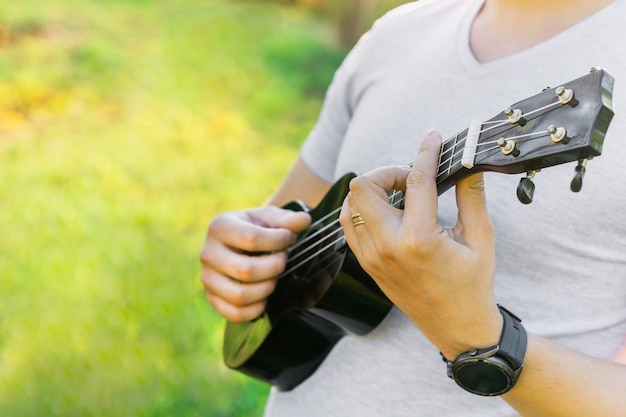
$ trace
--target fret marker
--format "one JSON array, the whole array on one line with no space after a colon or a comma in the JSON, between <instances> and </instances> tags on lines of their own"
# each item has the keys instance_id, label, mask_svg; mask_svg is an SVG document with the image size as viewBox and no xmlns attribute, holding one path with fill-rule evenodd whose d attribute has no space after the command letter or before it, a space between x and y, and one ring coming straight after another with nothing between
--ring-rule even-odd
<instances>
[{"instance_id":1,"label":"fret marker","mask_svg":"<svg viewBox=\"0 0 626 417\"><path fill-rule=\"evenodd\" d=\"M472 120L469 125L461 162L462 166L468 169L473 168L479 136L482 128L482 123L478 120Z\"/></svg>"}]
</instances>

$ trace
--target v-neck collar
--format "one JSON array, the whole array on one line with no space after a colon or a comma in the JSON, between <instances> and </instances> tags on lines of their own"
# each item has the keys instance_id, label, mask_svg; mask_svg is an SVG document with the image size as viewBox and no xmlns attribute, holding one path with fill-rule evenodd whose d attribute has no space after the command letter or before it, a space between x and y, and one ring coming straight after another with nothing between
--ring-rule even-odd
<instances>
[{"instance_id":1,"label":"v-neck collar","mask_svg":"<svg viewBox=\"0 0 626 417\"><path fill-rule=\"evenodd\" d=\"M458 29L456 42L458 56L460 61L464 67L471 75L476 76L486 75L499 71L516 63L525 60L539 51L545 48L549 48L553 43L561 42L568 32L581 30L584 26L593 25L596 19L600 19L606 14L611 12L615 5L622 2L624 0L617 0L608 5L563 31L539 43L518 52L485 62L478 61L471 49L470 40L472 25L478 13L484 4L486 0L472 0L462 21Z\"/></svg>"}]
</instances>

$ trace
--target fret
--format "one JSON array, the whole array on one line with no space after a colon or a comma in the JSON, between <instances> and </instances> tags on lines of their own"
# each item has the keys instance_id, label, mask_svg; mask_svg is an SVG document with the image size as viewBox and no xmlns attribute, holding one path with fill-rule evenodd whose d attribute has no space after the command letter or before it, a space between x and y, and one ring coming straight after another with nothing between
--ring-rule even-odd
<instances>
[{"instance_id":1,"label":"fret","mask_svg":"<svg viewBox=\"0 0 626 417\"><path fill-rule=\"evenodd\" d=\"M388 193L390 205L397 208L402 209L404 208L404 204L405 194L403 191L397 190L392 190Z\"/></svg>"},{"instance_id":2,"label":"fret","mask_svg":"<svg viewBox=\"0 0 626 417\"><path fill-rule=\"evenodd\" d=\"M466 139L467 133L467 129L463 130L464 131L459 132L453 137L443 142L440 155L436 181L438 184L444 181L459 170L460 166L459 162L460 150Z\"/></svg>"},{"instance_id":3,"label":"fret","mask_svg":"<svg viewBox=\"0 0 626 417\"><path fill-rule=\"evenodd\" d=\"M457 133L455 137L451 153L451 158L450 156L447 171L447 175L449 176L451 172L453 164L455 154L458 142L459 137L459 133Z\"/></svg>"}]
</instances>

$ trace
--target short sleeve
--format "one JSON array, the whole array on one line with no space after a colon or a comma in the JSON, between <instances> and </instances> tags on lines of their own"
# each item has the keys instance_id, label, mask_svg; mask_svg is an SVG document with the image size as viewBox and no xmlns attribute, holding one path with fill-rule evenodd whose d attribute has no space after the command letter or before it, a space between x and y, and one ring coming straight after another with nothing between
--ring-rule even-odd
<instances>
[{"instance_id":1,"label":"short sleeve","mask_svg":"<svg viewBox=\"0 0 626 417\"><path fill-rule=\"evenodd\" d=\"M350 101L350 87L353 74L352 70L356 65L356 50L358 46L350 52L336 72L328 89L319 115L314 127L301 147L300 154L302 160L313 173L328 182L333 182L338 153L341 148L344 137L349 125L352 113L352 107Z\"/></svg>"}]
</instances>

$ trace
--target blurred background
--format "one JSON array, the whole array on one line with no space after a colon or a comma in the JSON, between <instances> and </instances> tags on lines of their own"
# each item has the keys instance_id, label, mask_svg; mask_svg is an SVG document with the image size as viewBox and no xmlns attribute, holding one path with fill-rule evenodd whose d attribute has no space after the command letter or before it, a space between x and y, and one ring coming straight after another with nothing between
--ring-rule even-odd
<instances>
[{"instance_id":1,"label":"blurred background","mask_svg":"<svg viewBox=\"0 0 626 417\"><path fill-rule=\"evenodd\" d=\"M260 416L268 387L223 367L221 349L224 322L208 306L200 285L198 257L208 222L219 211L260 205L278 184L315 121L327 84L348 50L379 15L404 1L384 0L97 0L22 0L0 2L0 416Z\"/></svg>"}]
</instances>

